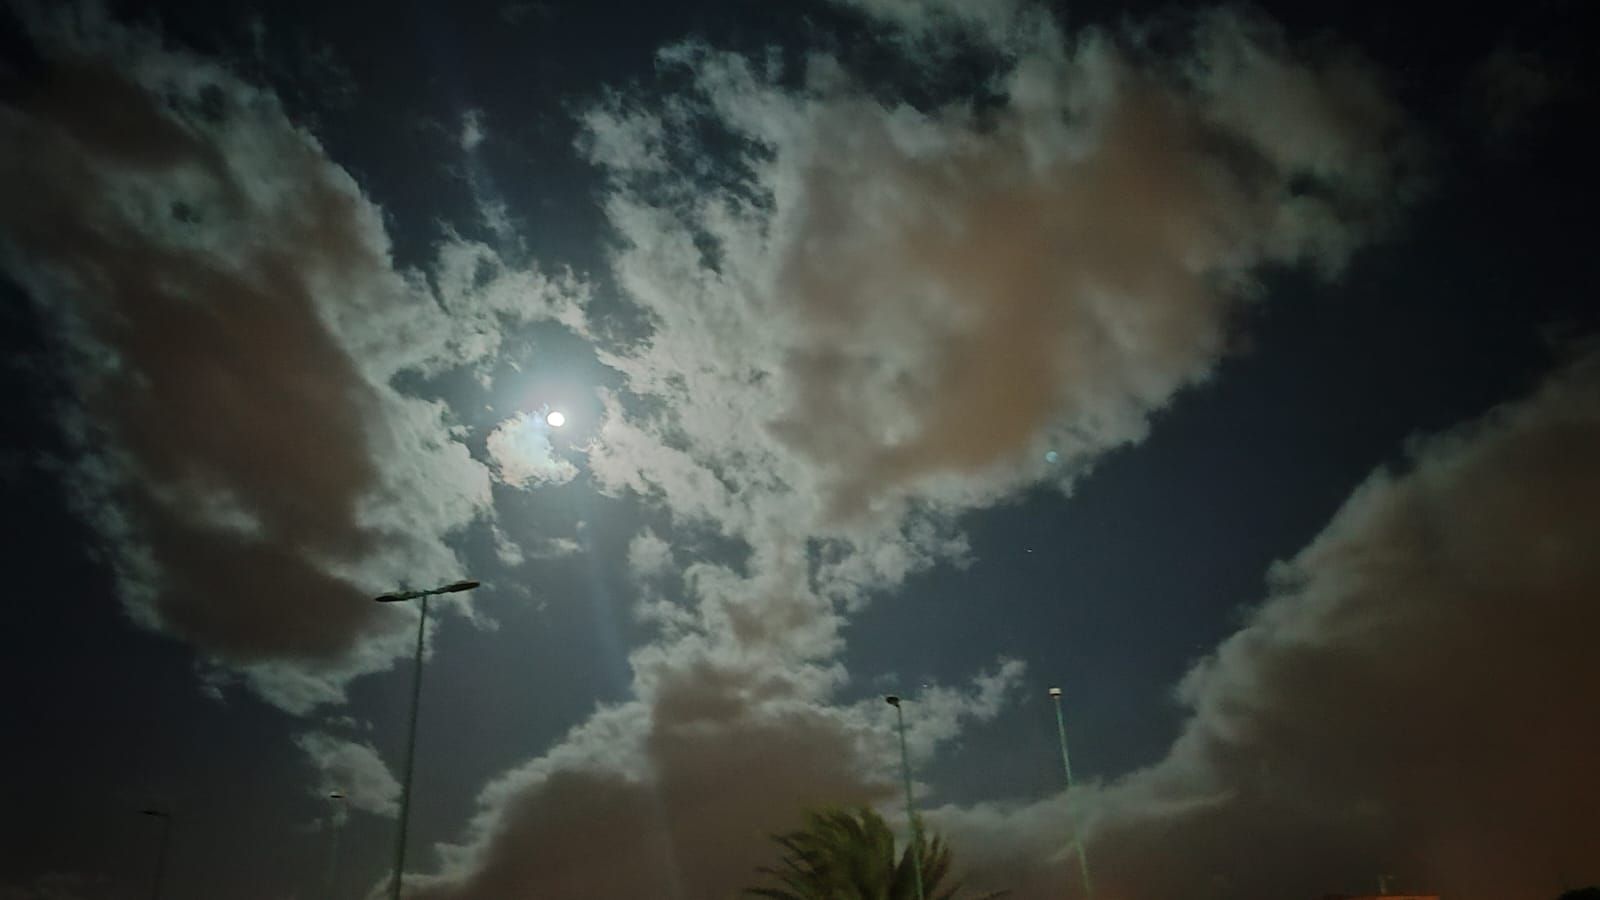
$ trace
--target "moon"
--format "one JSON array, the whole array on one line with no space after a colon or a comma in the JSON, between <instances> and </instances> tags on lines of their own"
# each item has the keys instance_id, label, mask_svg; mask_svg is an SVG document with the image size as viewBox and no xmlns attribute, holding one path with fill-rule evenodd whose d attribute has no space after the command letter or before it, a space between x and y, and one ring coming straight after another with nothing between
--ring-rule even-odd
<instances>
[{"instance_id":1,"label":"moon","mask_svg":"<svg viewBox=\"0 0 1600 900\"><path fill-rule=\"evenodd\" d=\"M552 411L546 415L546 423L553 428L560 428L564 426L566 418L562 412L558 411Z\"/></svg>"}]
</instances>

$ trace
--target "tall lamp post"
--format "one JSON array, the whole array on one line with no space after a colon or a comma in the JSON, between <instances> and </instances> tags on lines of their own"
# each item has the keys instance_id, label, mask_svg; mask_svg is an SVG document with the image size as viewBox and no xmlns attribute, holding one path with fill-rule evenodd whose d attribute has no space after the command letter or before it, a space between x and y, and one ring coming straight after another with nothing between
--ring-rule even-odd
<instances>
[{"instance_id":1,"label":"tall lamp post","mask_svg":"<svg viewBox=\"0 0 1600 900\"><path fill-rule=\"evenodd\" d=\"M327 900L335 900L338 893L337 888L338 859L340 838L345 816L344 802L346 795L340 790L335 789L327 795L330 802L329 823L330 834L329 843L329 855L326 890Z\"/></svg>"},{"instance_id":2,"label":"tall lamp post","mask_svg":"<svg viewBox=\"0 0 1600 900\"><path fill-rule=\"evenodd\" d=\"M172 818L170 814L163 810L152 808L141 809L140 814L158 819L162 824L151 893L152 900L160 900L162 890L169 844Z\"/></svg>"},{"instance_id":3,"label":"tall lamp post","mask_svg":"<svg viewBox=\"0 0 1600 900\"><path fill-rule=\"evenodd\" d=\"M896 709L898 731L902 760L902 768L905 787L908 822L911 830L910 838L913 856L913 871L917 900L924 900L924 891L922 880L921 832L916 819L913 795L913 788L901 698L895 695L887 695L885 701Z\"/></svg>"},{"instance_id":4,"label":"tall lamp post","mask_svg":"<svg viewBox=\"0 0 1600 900\"><path fill-rule=\"evenodd\" d=\"M1073 779L1062 707L1062 690L1058 687L1050 687L1048 692L1054 703L1059 740L1067 787L1070 793L1073 784ZM1082 836L1075 831L1074 842L1085 896L1092 900L1093 890Z\"/></svg>"},{"instance_id":5,"label":"tall lamp post","mask_svg":"<svg viewBox=\"0 0 1600 900\"><path fill-rule=\"evenodd\" d=\"M423 652L429 597L441 594L467 591L480 587L477 581L463 580L428 590L387 593L374 598L375 602L386 603L406 602L415 599L421 600L416 643L408 732L402 779L395 856L395 867L391 878L389 894L390 900L399 900L406 852L409 809L414 763L418 713L423 665Z\"/></svg>"}]
</instances>

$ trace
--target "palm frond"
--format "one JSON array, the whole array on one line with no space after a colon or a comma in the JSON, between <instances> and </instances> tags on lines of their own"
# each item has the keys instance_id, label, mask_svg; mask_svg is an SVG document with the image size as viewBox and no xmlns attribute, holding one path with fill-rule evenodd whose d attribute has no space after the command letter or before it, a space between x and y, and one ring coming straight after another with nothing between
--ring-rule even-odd
<instances>
[{"instance_id":1,"label":"palm frond","mask_svg":"<svg viewBox=\"0 0 1600 900\"><path fill-rule=\"evenodd\" d=\"M801 829L771 837L783 851L776 866L757 868L757 872L777 883L771 886L746 888L744 895L772 900L916 900L917 872L928 900L956 900L961 886L944 884L953 866L950 846L938 835L929 839L920 820L914 820L912 837L903 851L897 852L893 830L875 810L864 807L852 810L838 809L807 812ZM975 900L994 900L1006 894L999 891Z\"/></svg>"}]
</instances>

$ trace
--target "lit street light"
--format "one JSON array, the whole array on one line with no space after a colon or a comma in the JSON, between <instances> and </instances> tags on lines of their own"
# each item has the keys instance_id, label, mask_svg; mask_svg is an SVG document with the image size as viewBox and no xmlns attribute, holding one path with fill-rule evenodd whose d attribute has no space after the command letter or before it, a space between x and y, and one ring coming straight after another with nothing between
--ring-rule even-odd
<instances>
[{"instance_id":1,"label":"lit street light","mask_svg":"<svg viewBox=\"0 0 1600 900\"><path fill-rule=\"evenodd\" d=\"M418 713L423 665L423 652L429 597L441 594L467 591L480 587L477 581L463 580L429 590L415 591L399 591L376 596L374 601L384 603L403 602L415 599L421 600L416 643L408 733L404 763L395 854L396 858L389 891L390 900L399 900L406 850L410 798L413 774Z\"/></svg>"},{"instance_id":2,"label":"lit street light","mask_svg":"<svg viewBox=\"0 0 1600 900\"><path fill-rule=\"evenodd\" d=\"M326 895L328 900L334 900L337 896L337 880L339 845L340 837L345 816L344 802L345 794L339 790L333 790L327 795L330 801L329 824L330 832L329 845L329 856Z\"/></svg>"},{"instance_id":3,"label":"lit street light","mask_svg":"<svg viewBox=\"0 0 1600 900\"><path fill-rule=\"evenodd\" d=\"M170 836L172 818L170 814L165 811L152 808L140 809L140 814L160 819L162 826L151 893L152 900L160 900L162 889Z\"/></svg>"},{"instance_id":4,"label":"lit street light","mask_svg":"<svg viewBox=\"0 0 1600 900\"><path fill-rule=\"evenodd\" d=\"M901 697L889 694L885 699L889 705L894 706L896 710L906 796L907 816L911 831L910 837L913 856L913 871L917 900L924 900L924 891L922 881L921 833L915 814L912 779L905 732L905 727Z\"/></svg>"},{"instance_id":5,"label":"lit street light","mask_svg":"<svg viewBox=\"0 0 1600 900\"><path fill-rule=\"evenodd\" d=\"M1057 687L1050 687L1048 692L1054 703L1059 739L1067 786L1069 793L1073 785L1073 778L1062 709L1062 690ZM1085 896L1092 900L1093 890L1082 837L1075 828L1074 840Z\"/></svg>"}]
</instances>

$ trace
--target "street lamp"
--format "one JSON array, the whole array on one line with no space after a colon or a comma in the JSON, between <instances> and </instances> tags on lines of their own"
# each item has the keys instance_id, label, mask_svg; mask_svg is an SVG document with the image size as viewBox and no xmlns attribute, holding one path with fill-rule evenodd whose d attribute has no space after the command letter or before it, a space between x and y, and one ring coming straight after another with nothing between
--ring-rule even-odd
<instances>
[{"instance_id":1,"label":"street lamp","mask_svg":"<svg viewBox=\"0 0 1600 900\"><path fill-rule=\"evenodd\" d=\"M340 836L345 816L344 802L346 795L340 790L335 789L328 794L330 805L329 819L330 839L326 895L329 900L334 900L337 895L337 873Z\"/></svg>"},{"instance_id":2,"label":"street lamp","mask_svg":"<svg viewBox=\"0 0 1600 900\"><path fill-rule=\"evenodd\" d=\"M1073 785L1073 778L1062 709L1062 690L1057 687L1050 687L1048 692L1054 703L1059 739L1067 786L1069 793ZM1086 853L1081 834L1078 829L1074 829L1075 848L1080 870L1080 874L1086 897L1092 900L1093 890L1086 858Z\"/></svg>"},{"instance_id":3,"label":"street lamp","mask_svg":"<svg viewBox=\"0 0 1600 900\"><path fill-rule=\"evenodd\" d=\"M168 851L172 817L168 812L153 808L147 808L139 811L143 815L159 819L162 823L162 827L156 862L151 894L152 900L160 900Z\"/></svg>"},{"instance_id":4,"label":"street lamp","mask_svg":"<svg viewBox=\"0 0 1600 900\"><path fill-rule=\"evenodd\" d=\"M428 612L428 597L441 594L468 591L481 586L478 581L462 580L429 590L392 592L377 596L374 600L381 603L403 602L415 599L421 600L416 643L408 733L402 780L395 856L396 860L389 891L390 900L399 900L406 848L410 799L414 762L418 712L422 675L425 628Z\"/></svg>"},{"instance_id":5,"label":"street lamp","mask_svg":"<svg viewBox=\"0 0 1600 900\"><path fill-rule=\"evenodd\" d=\"M908 821L911 831L910 837L913 856L913 871L917 900L924 900L924 891L922 880L921 832L915 816L911 770L909 761L901 697L894 695L887 695L884 700L896 709L899 739L905 788Z\"/></svg>"}]
</instances>

